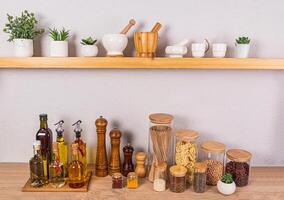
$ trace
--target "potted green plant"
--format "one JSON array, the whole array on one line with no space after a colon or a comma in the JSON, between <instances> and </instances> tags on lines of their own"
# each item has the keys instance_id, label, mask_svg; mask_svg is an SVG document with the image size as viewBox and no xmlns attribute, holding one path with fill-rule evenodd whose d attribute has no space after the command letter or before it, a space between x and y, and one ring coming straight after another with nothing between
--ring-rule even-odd
<instances>
[{"instance_id":1,"label":"potted green plant","mask_svg":"<svg viewBox=\"0 0 284 200\"><path fill-rule=\"evenodd\" d=\"M9 38L8 41L14 43L14 52L15 56L20 57L29 57L33 56L33 39L44 32L44 29L37 29L38 20L35 17L34 13L31 13L26 10L25 10L20 14L22 15L14 17L8 14L7 15L8 22L6 23L4 28L3 30L4 32L9 34Z\"/></svg>"},{"instance_id":2,"label":"potted green plant","mask_svg":"<svg viewBox=\"0 0 284 200\"><path fill-rule=\"evenodd\" d=\"M51 29L49 27L49 35L51 39L50 48L50 56L53 57L68 57L68 46L69 30L65 30L65 28L63 28L60 30L59 30L55 28Z\"/></svg>"},{"instance_id":3,"label":"potted green plant","mask_svg":"<svg viewBox=\"0 0 284 200\"><path fill-rule=\"evenodd\" d=\"M233 178L232 174L228 173L225 173L222 177L218 182L217 184L217 188L220 193L225 195L229 195L233 194L236 190L236 185L234 181L233 182Z\"/></svg>"},{"instance_id":4,"label":"potted green plant","mask_svg":"<svg viewBox=\"0 0 284 200\"><path fill-rule=\"evenodd\" d=\"M97 40L92 38L93 37L87 37L89 38L82 39L81 42L82 55L86 57L93 57L97 56L98 52L98 49L96 45Z\"/></svg>"},{"instance_id":5,"label":"potted green plant","mask_svg":"<svg viewBox=\"0 0 284 200\"><path fill-rule=\"evenodd\" d=\"M248 58L249 54L250 46L250 41L249 37L240 37L236 39L236 44L235 42L236 48L236 57L239 58Z\"/></svg>"}]
</instances>

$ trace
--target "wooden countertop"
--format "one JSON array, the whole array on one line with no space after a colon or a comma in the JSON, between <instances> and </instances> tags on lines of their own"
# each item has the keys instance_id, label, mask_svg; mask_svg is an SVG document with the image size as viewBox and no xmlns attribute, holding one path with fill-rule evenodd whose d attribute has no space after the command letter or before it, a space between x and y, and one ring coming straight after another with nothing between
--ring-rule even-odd
<instances>
[{"instance_id":1,"label":"wooden countertop","mask_svg":"<svg viewBox=\"0 0 284 200\"><path fill-rule=\"evenodd\" d=\"M42 192L31 193L27 192L21 192L21 189L29 177L29 170L27 164L11 163L0 163L0 200L7 200L13 199L22 200L33 200L37 199L44 200L70 200L74 199L79 200L91 200L102 199L100 200L115 199L122 200L131 199L140 200L138 199L148 200L152 199L159 200L168 200L172 199L185 200L224 200L222 199L231 200L284 200L284 167L261 167L253 168L250 185L244 188L238 188L236 193L231 196L224 196L218 193L216 187L210 187L207 192L200 194L194 193L191 188L185 192L180 194L176 194L169 191L161 192L154 192L152 189L152 184L144 180L138 189L134 190L125 189L119 190L111 190L111 180L109 176L105 178L100 178L93 176L89 188L89 192L83 193L75 192L77 193L64 192L66 193L50 192L46 193Z\"/></svg>"}]
</instances>

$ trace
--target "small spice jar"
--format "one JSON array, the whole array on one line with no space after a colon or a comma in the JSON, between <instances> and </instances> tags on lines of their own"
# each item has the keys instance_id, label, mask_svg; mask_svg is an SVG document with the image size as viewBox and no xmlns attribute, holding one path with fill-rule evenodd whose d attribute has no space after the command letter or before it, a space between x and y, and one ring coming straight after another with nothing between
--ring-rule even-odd
<instances>
[{"instance_id":1,"label":"small spice jar","mask_svg":"<svg viewBox=\"0 0 284 200\"><path fill-rule=\"evenodd\" d=\"M159 166L155 167L156 169L156 177L154 177L153 187L154 191L161 192L166 190L167 175L166 171L167 169L167 165L164 163L160 164Z\"/></svg>"},{"instance_id":2,"label":"small spice jar","mask_svg":"<svg viewBox=\"0 0 284 200\"><path fill-rule=\"evenodd\" d=\"M231 173L233 175L233 179L236 185L236 186L240 187L247 186L249 181L250 169L250 162L252 155L251 153L245 150L239 149L231 149L226 152L227 157L227 161L225 170L227 173Z\"/></svg>"},{"instance_id":3,"label":"small spice jar","mask_svg":"<svg viewBox=\"0 0 284 200\"><path fill-rule=\"evenodd\" d=\"M193 188L194 192L199 193L201 193L205 192L206 188L206 170L207 168L206 163L202 162L197 162L196 164L195 162L194 173L193 184Z\"/></svg>"},{"instance_id":4,"label":"small spice jar","mask_svg":"<svg viewBox=\"0 0 284 200\"><path fill-rule=\"evenodd\" d=\"M172 192L179 193L184 192L186 189L186 177L185 177L187 172L187 168L183 166L179 165L175 165L175 166L170 167L170 189Z\"/></svg>"},{"instance_id":5,"label":"small spice jar","mask_svg":"<svg viewBox=\"0 0 284 200\"><path fill-rule=\"evenodd\" d=\"M138 188L138 177L135 172L129 172L127 176L127 188L130 189L134 189Z\"/></svg>"},{"instance_id":6,"label":"small spice jar","mask_svg":"<svg viewBox=\"0 0 284 200\"><path fill-rule=\"evenodd\" d=\"M123 177L121 173L113 173L112 178L112 188L115 189L122 189L124 184L123 183Z\"/></svg>"},{"instance_id":7,"label":"small spice jar","mask_svg":"<svg viewBox=\"0 0 284 200\"><path fill-rule=\"evenodd\" d=\"M197 154L198 150L197 149L197 141L199 137L199 135L196 131L184 129L182 130L178 130L176 133L175 154L175 158L174 158L176 165L181 165L187 168L187 172L186 179L189 184L192 184L193 178L194 166L196 162Z\"/></svg>"},{"instance_id":8,"label":"small spice jar","mask_svg":"<svg viewBox=\"0 0 284 200\"><path fill-rule=\"evenodd\" d=\"M207 185L210 185L215 186L222 176L223 175L224 167L225 146L224 144L219 142L213 141L207 141L203 143L202 142L201 147L200 156L201 160L205 162L207 166L206 174L207 176Z\"/></svg>"}]
</instances>

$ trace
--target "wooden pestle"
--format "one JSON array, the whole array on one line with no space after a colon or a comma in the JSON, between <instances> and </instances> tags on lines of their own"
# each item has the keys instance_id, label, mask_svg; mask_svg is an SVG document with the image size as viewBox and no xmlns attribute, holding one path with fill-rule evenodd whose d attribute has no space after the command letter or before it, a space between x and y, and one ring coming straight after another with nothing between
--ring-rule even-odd
<instances>
[{"instance_id":1,"label":"wooden pestle","mask_svg":"<svg viewBox=\"0 0 284 200\"><path fill-rule=\"evenodd\" d=\"M135 22L136 23L134 19L131 19L129 22L120 33L121 34L126 34L130 29L134 24L135 26Z\"/></svg>"},{"instance_id":2,"label":"wooden pestle","mask_svg":"<svg viewBox=\"0 0 284 200\"><path fill-rule=\"evenodd\" d=\"M161 26L161 25L158 21L152 29L151 32L156 33L160 30Z\"/></svg>"},{"instance_id":3,"label":"wooden pestle","mask_svg":"<svg viewBox=\"0 0 284 200\"><path fill-rule=\"evenodd\" d=\"M111 130L109 135L111 140L111 153L109 165L109 175L114 175L112 174L117 173L121 171L121 167L120 152L120 139L122 134L121 133L119 129L116 128Z\"/></svg>"}]
</instances>

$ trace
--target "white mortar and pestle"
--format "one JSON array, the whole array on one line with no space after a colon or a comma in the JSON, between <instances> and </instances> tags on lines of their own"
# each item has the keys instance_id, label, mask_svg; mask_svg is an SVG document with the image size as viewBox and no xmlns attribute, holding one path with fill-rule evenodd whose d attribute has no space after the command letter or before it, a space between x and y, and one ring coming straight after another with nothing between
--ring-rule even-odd
<instances>
[{"instance_id":1,"label":"white mortar and pestle","mask_svg":"<svg viewBox=\"0 0 284 200\"><path fill-rule=\"evenodd\" d=\"M187 46L189 42L189 40L187 39L185 39L180 42L176 44L171 46L167 46L165 50L165 54L166 53L168 57L175 58L182 58L187 52Z\"/></svg>"},{"instance_id":2,"label":"white mortar and pestle","mask_svg":"<svg viewBox=\"0 0 284 200\"><path fill-rule=\"evenodd\" d=\"M119 56L123 56L123 52L125 49L127 45L128 41L126 34L130 29L134 24L135 26L135 20L133 19L132 18L122 31L118 34L108 34L104 35L102 39L103 45L107 52L107 56L111 56L114 57Z\"/></svg>"}]
</instances>

